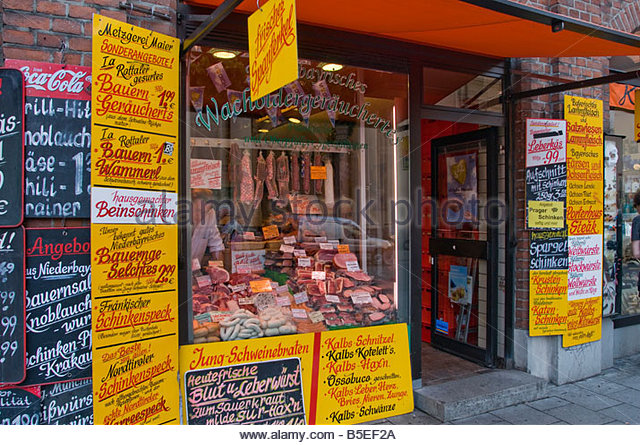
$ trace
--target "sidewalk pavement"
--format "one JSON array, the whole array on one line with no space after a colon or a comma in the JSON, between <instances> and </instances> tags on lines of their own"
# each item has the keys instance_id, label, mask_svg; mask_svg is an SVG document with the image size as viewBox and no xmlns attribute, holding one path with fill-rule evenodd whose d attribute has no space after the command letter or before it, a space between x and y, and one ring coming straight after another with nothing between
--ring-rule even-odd
<instances>
[{"instance_id":1,"label":"sidewalk pavement","mask_svg":"<svg viewBox=\"0 0 640 445\"><path fill-rule=\"evenodd\" d=\"M614 365L597 376L573 383L559 386L549 384L546 393L546 397L532 402L524 403L455 421L444 423L417 409L410 413L370 423L380 425L440 425L445 424L464 425L609 425L640 424L640 354L615 360Z\"/></svg>"}]
</instances>

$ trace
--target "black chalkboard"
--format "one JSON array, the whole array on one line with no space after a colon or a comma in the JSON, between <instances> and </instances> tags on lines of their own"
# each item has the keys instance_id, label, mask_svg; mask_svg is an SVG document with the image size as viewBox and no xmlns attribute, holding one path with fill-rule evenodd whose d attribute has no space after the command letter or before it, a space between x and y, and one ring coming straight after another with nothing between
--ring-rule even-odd
<instances>
[{"instance_id":1,"label":"black chalkboard","mask_svg":"<svg viewBox=\"0 0 640 445\"><path fill-rule=\"evenodd\" d=\"M24 125L24 83L22 73L16 69L0 69L0 227L14 227L21 224L23 219L24 197L23 189L24 179L23 159L24 153L23 145Z\"/></svg>"},{"instance_id":2,"label":"black chalkboard","mask_svg":"<svg viewBox=\"0 0 640 445\"><path fill-rule=\"evenodd\" d=\"M568 270L568 239L566 230L555 231L549 230L544 231L535 231L530 233L530 241L529 245L530 255L530 270Z\"/></svg>"},{"instance_id":3,"label":"black chalkboard","mask_svg":"<svg viewBox=\"0 0 640 445\"><path fill-rule=\"evenodd\" d=\"M41 407L40 403L41 399L36 388L32 391L20 388L0 388L0 425L40 425Z\"/></svg>"},{"instance_id":4,"label":"black chalkboard","mask_svg":"<svg viewBox=\"0 0 640 445\"><path fill-rule=\"evenodd\" d=\"M0 384L18 384L24 380L26 371L25 364L25 281L24 275L25 263L25 236L23 227L9 229L0 229Z\"/></svg>"},{"instance_id":5,"label":"black chalkboard","mask_svg":"<svg viewBox=\"0 0 640 445\"><path fill-rule=\"evenodd\" d=\"M25 216L29 218L90 218L89 204L91 129L90 101L75 99L32 97L27 96L26 102L25 155Z\"/></svg>"},{"instance_id":6,"label":"black chalkboard","mask_svg":"<svg viewBox=\"0 0 640 445\"><path fill-rule=\"evenodd\" d=\"M54 229L26 229L26 317L27 375L23 384L29 385L55 383L91 377L91 284L90 261L90 228L56 228Z\"/></svg>"},{"instance_id":7,"label":"black chalkboard","mask_svg":"<svg viewBox=\"0 0 640 445\"><path fill-rule=\"evenodd\" d=\"M527 201L565 201L567 190L567 168L565 163L558 163L558 164L530 167L526 169L526 197Z\"/></svg>"},{"instance_id":8,"label":"black chalkboard","mask_svg":"<svg viewBox=\"0 0 640 445\"><path fill-rule=\"evenodd\" d=\"M279 360L249 363L224 367L187 371L185 375L185 399L187 406L187 423L192 425L252 424L287 425L305 425L305 419L300 358L288 358Z\"/></svg>"},{"instance_id":9,"label":"black chalkboard","mask_svg":"<svg viewBox=\"0 0 640 445\"><path fill-rule=\"evenodd\" d=\"M92 379L86 379L77 381L67 382L44 386L42 389L42 424L49 425L93 425L93 417Z\"/></svg>"}]
</instances>

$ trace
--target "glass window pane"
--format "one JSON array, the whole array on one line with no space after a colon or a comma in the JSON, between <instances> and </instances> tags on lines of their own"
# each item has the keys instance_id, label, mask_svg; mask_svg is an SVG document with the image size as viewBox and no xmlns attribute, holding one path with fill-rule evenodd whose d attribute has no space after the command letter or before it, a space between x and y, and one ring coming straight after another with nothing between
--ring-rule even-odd
<instances>
[{"instance_id":1,"label":"glass window pane","mask_svg":"<svg viewBox=\"0 0 640 445\"><path fill-rule=\"evenodd\" d=\"M432 68L423 68L423 104L428 105L436 105L457 108L472 109L502 113L501 97L502 93L502 79L474 74L464 73Z\"/></svg>"}]
</instances>

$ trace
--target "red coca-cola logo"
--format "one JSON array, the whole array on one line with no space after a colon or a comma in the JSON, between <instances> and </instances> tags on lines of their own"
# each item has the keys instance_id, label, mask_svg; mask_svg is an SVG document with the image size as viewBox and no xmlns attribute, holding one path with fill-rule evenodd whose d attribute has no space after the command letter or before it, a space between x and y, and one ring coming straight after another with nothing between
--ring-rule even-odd
<instances>
[{"instance_id":1,"label":"red coca-cola logo","mask_svg":"<svg viewBox=\"0 0 640 445\"><path fill-rule=\"evenodd\" d=\"M41 62L14 60L6 60L5 67L15 68L20 70L24 74L27 96L62 98L66 99L69 98L87 100L91 99L90 91L91 83L91 69L88 67L45 63Z\"/></svg>"}]
</instances>

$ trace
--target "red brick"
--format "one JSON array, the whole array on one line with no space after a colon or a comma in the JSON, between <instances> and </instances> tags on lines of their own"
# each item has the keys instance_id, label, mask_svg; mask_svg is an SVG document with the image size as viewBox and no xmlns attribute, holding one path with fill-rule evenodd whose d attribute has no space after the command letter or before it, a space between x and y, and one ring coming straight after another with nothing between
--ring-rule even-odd
<instances>
[{"instance_id":1,"label":"red brick","mask_svg":"<svg viewBox=\"0 0 640 445\"><path fill-rule=\"evenodd\" d=\"M82 62L82 54L78 53L64 53L64 60L62 60L62 53L55 53L53 59L53 63L63 63L73 65L80 65Z\"/></svg>"},{"instance_id":2,"label":"red brick","mask_svg":"<svg viewBox=\"0 0 640 445\"><path fill-rule=\"evenodd\" d=\"M66 19L53 19L52 25L51 27L52 31L70 34L82 34L82 24L77 21Z\"/></svg>"},{"instance_id":3,"label":"red brick","mask_svg":"<svg viewBox=\"0 0 640 445\"><path fill-rule=\"evenodd\" d=\"M52 15L66 16L67 12L67 9L65 4L61 2L39 1L41 0L37 1L36 11L40 13Z\"/></svg>"},{"instance_id":4,"label":"red brick","mask_svg":"<svg viewBox=\"0 0 640 445\"><path fill-rule=\"evenodd\" d=\"M127 13L123 11L101 10L100 13L101 15L115 19L126 23L127 21Z\"/></svg>"},{"instance_id":5,"label":"red brick","mask_svg":"<svg viewBox=\"0 0 640 445\"><path fill-rule=\"evenodd\" d=\"M12 43L16 43L26 45L34 45L34 33L29 31L21 31L15 30L5 29L3 35L5 42Z\"/></svg>"},{"instance_id":6,"label":"red brick","mask_svg":"<svg viewBox=\"0 0 640 445\"><path fill-rule=\"evenodd\" d=\"M69 17L74 18L86 19L88 20L92 19L93 13L97 13L97 9L93 7L82 6L78 5L69 5Z\"/></svg>"},{"instance_id":7,"label":"red brick","mask_svg":"<svg viewBox=\"0 0 640 445\"><path fill-rule=\"evenodd\" d=\"M37 45L41 46L60 49L65 39L62 37L57 35L51 34L38 33L37 40Z\"/></svg>"},{"instance_id":8,"label":"red brick","mask_svg":"<svg viewBox=\"0 0 640 445\"><path fill-rule=\"evenodd\" d=\"M109 7L115 8L119 8L120 0L89 0L85 1L85 4L92 4Z\"/></svg>"},{"instance_id":9,"label":"red brick","mask_svg":"<svg viewBox=\"0 0 640 445\"><path fill-rule=\"evenodd\" d=\"M9 47L4 47L3 50L5 58L12 59L30 60L47 62L50 61L51 53L47 51L41 50L36 50L23 48Z\"/></svg>"},{"instance_id":10,"label":"red brick","mask_svg":"<svg viewBox=\"0 0 640 445\"><path fill-rule=\"evenodd\" d=\"M47 17L43 17L31 15L27 15L19 13L15 13L4 11L4 25L36 29L49 30L50 24L50 19Z\"/></svg>"},{"instance_id":11,"label":"red brick","mask_svg":"<svg viewBox=\"0 0 640 445\"><path fill-rule=\"evenodd\" d=\"M3 0L2 5L5 10L11 9L25 11L34 11L34 0Z\"/></svg>"},{"instance_id":12,"label":"red brick","mask_svg":"<svg viewBox=\"0 0 640 445\"><path fill-rule=\"evenodd\" d=\"M152 4L156 5L165 6L175 10L176 8L176 0L146 0L146 2Z\"/></svg>"},{"instance_id":13,"label":"red brick","mask_svg":"<svg viewBox=\"0 0 640 445\"><path fill-rule=\"evenodd\" d=\"M76 51L82 51L91 52L92 48L92 40L88 38L69 38L69 49Z\"/></svg>"}]
</instances>

